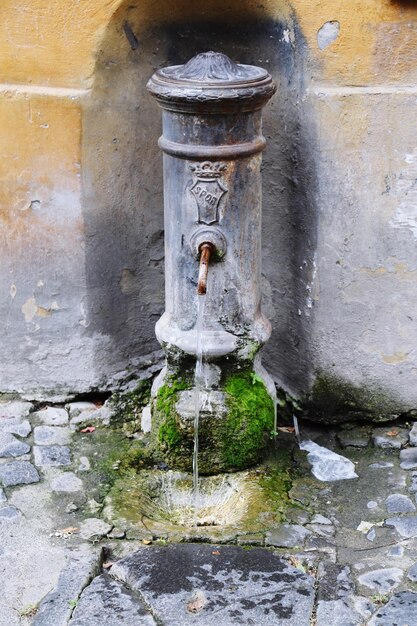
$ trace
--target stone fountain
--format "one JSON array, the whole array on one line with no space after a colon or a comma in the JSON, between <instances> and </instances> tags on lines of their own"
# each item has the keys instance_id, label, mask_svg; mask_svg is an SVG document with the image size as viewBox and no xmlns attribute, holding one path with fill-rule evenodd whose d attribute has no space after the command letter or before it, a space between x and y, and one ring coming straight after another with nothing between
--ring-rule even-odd
<instances>
[{"instance_id":1,"label":"stone fountain","mask_svg":"<svg viewBox=\"0 0 417 626\"><path fill-rule=\"evenodd\" d=\"M275 391L273 382L261 365L259 351L271 334L270 324L261 311L261 154L266 144L261 129L261 110L277 89L270 76L263 68L235 63L224 54L208 52L195 56L187 64L159 69L148 82L148 89L163 110L163 134L158 142L164 153L166 311L156 325L156 336L166 352L166 366L154 383L152 406L152 442L172 468L189 471L192 465L195 413L199 413L199 467L201 473L207 474L244 469L258 462L274 429ZM196 389L195 370L199 346L202 353L201 379Z\"/></svg>"}]
</instances>

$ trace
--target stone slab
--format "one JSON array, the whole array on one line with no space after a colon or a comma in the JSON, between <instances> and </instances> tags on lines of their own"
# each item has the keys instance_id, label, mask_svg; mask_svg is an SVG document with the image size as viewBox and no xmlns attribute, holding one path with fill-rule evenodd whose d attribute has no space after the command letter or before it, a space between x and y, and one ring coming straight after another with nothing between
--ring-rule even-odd
<instances>
[{"instance_id":1,"label":"stone slab","mask_svg":"<svg viewBox=\"0 0 417 626\"><path fill-rule=\"evenodd\" d=\"M355 611L346 599L338 599L340 600L324 601L319 601L317 606L316 619L316 626L363 626L363 617Z\"/></svg>"},{"instance_id":2,"label":"stone slab","mask_svg":"<svg viewBox=\"0 0 417 626\"><path fill-rule=\"evenodd\" d=\"M408 441L408 431L404 429L400 429L392 426L384 427L375 428L372 433L372 440L375 447L386 449L401 449Z\"/></svg>"},{"instance_id":3,"label":"stone slab","mask_svg":"<svg viewBox=\"0 0 417 626\"><path fill-rule=\"evenodd\" d=\"M28 419L21 420L19 419L7 419L1 420L0 418L0 431L13 434L25 438L30 434L31 430L31 425Z\"/></svg>"},{"instance_id":4,"label":"stone slab","mask_svg":"<svg viewBox=\"0 0 417 626\"><path fill-rule=\"evenodd\" d=\"M76 431L91 425L100 426L108 426L114 414L114 410L110 407L104 405L98 408L96 407L94 411L90 410L86 410L71 418L70 423L71 429Z\"/></svg>"},{"instance_id":5,"label":"stone slab","mask_svg":"<svg viewBox=\"0 0 417 626\"><path fill-rule=\"evenodd\" d=\"M104 537L112 530L112 526L107 523L99 518L89 518L84 520L80 526L80 537L87 540L94 540L98 538Z\"/></svg>"},{"instance_id":6,"label":"stone slab","mask_svg":"<svg viewBox=\"0 0 417 626\"><path fill-rule=\"evenodd\" d=\"M5 487L35 483L39 482L40 478L36 468L28 461L13 461L0 465L0 483Z\"/></svg>"},{"instance_id":7,"label":"stone slab","mask_svg":"<svg viewBox=\"0 0 417 626\"><path fill-rule=\"evenodd\" d=\"M365 448L369 445L370 441L370 435L368 430L363 428L358 427L353 429L347 430L343 430L337 433L337 438L342 448L347 448L351 447L356 448Z\"/></svg>"},{"instance_id":8,"label":"stone slab","mask_svg":"<svg viewBox=\"0 0 417 626\"><path fill-rule=\"evenodd\" d=\"M414 422L409 434L409 442L411 446L417 446L417 422Z\"/></svg>"},{"instance_id":9,"label":"stone slab","mask_svg":"<svg viewBox=\"0 0 417 626\"><path fill-rule=\"evenodd\" d=\"M201 626L223 626L248 625L270 626L278 624L289 626L309 626L314 600L314 578L292 566L284 559L263 548L246 550L237 546L221 546L197 544L180 544L161 547L145 547L114 564L110 571L111 576L120 581L128 583L131 590L138 591L157 619L166 626L197 624Z\"/></svg>"},{"instance_id":10,"label":"stone slab","mask_svg":"<svg viewBox=\"0 0 417 626\"><path fill-rule=\"evenodd\" d=\"M400 455L400 461L401 459L400 468L408 470L413 469L417 469L417 447L404 448L406 449L401 450Z\"/></svg>"},{"instance_id":11,"label":"stone slab","mask_svg":"<svg viewBox=\"0 0 417 626\"><path fill-rule=\"evenodd\" d=\"M33 449L35 465L39 467L49 467L68 466L71 462L71 457L69 448L65 446L52 445L54 446L34 446Z\"/></svg>"},{"instance_id":12,"label":"stone slab","mask_svg":"<svg viewBox=\"0 0 417 626\"><path fill-rule=\"evenodd\" d=\"M412 626L417 624L417 593L410 591L404 591L394 595L386 604L377 611L368 623L368 626Z\"/></svg>"},{"instance_id":13,"label":"stone slab","mask_svg":"<svg viewBox=\"0 0 417 626\"><path fill-rule=\"evenodd\" d=\"M71 432L69 428L65 427L55 426L50 426L44 425L42 426L38 426L34 428L34 443L37 445L64 445L69 443L71 438Z\"/></svg>"},{"instance_id":14,"label":"stone slab","mask_svg":"<svg viewBox=\"0 0 417 626\"><path fill-rule=\"evenodd\" d=\"M65 407L69 414L70 418L74 417L85 411L94 411L98 408L93 402L85 401L77 401L75 402L68 403Z\"/></svg>"},{"instance_id":15,"label":"stone slab","mask_svg":"<svg viewBox=\"0 0 417 626\"><path fill-rule=\"evenodd\" d=\"M104 622L110 626L156 626L156 622L141 603L138 597L125 587L111 578L106 573L95 578L89 586L84 590L69 622L69 626L103 626Z\"/></svg>"},{"instance_id":16,"label":"stone slab","mask_svg":"<svg viewBox=\"0 0 417 626\"><path fill-rule=\"evenodd\" d=\"M412 515L405 517L399 517L387 519L385 521L385 525L394 527L395 529L401 537L406 538L417 537L417 515Z\"/></svg>"},{"instance_id":17,"label":"stone slab","mask_svg":"<svg viewBox=\"0 0 417 626\"><path fill-rule=\"evenodd\" d=\"M302 526L293 524L283 524L280 528L266 533L265 544L270 546L291 548L303 546L306 539L312 532Z\"/></svg>"},{"instance_id":18,"label":"stone slab","mask_svg":"<svg viewBox=\"0 0 417 626\"><path fill-rule=\"evenodd\" d=\"M35 417L42 421L43 424L51 426L63 426L68 424L69 420L68 412L64 408L51 407L47 407L39 411L34 414L34 418Z\"/></svg>"},{"instance_id":19,"label":"stone slab","mask_svg":"<svg viewBox=\"0 0 417 626\"><path fill-rule=\"evenodd\" d=\"M51 481L51 487L52 491L56 492L65 493L72 493L77 492L82 490L83 484L81 480L72 472L65 472L58 476L54 477Z\"/></svg>"},{"instance_id":20,"label":"stone slab","mask_svg":"<svg viewBox=\"0 0 417 626\"><path fill-rule=\"evenodd\" d=\"M358 582L362 585L370 589L373 589L382 593L391 591L397 587L401 582L405 572L399 568L380 568L382 569L373 570L365 573L358 576Z\"/></svg>"},{"instance_id":21,"label":"stone slab","mask_svg":"<svg viewBox=\"0 0 417 626\"><path fill-rule=\"evenodd\" d=\"M69 620L74 609L74 602L77 602L83 590L99 572L100 553L86 546L81 546L78 548L69 550L66 559L65 565L60 574L57 585L54 590L47 594L40 604L39 609L32 622L32 626L67 626ZM89 626L87 621L84 626Z\"/></svg>"},{"instance_id":22,"label":"stone slab","mask_svg":"<svg viewBox=\"0 0 417 626\"><path fill-rule=\"evenodd\" d=\"M0 457L6 458L11 457L16 457L21 456L30 452L30 446L24 442L23 442L18 439L12 434L8 432L0 432Z\"/></svg>"},{"instance_id":23,"label":"stone slab","mask_svg":"<svg viewBox=\"0 0 417 626\"><path fill-rule=\"evenodd\" d=\"M407 575L408 579L412 581L413 582L417 582L417 563L416 561L409 569Z\"/></svg>"},{"instance_id":24,"label":"stone slab","mask_svg":"<svg viewBox=\"0 0 417 626\"><path fill-rule=\"evenodd\" d=\"M387 497L385 502L387 511L389 513L406 513L415 512L416 508L410 498L404 495L400 494L392 494Z\"/></svg>"},{"instance_id":25,"label":"stone slab","mask_svg":"<svg viewBox=\"0 0 417 626\"><path fill-rule=\"evenodd\" d=\"M33 408L33 404L29 402L21 401L12 401L10 402L0 403L0 421L3 419L22 419L28 416L30 412Z\"/></svg>"},{"instance_id":26,"label":"stone slab","mask_svg":"<svg viewBox=\"0 0 417 626\"><path fill-rule=\"evenodd\" d=\"M21 513L16 507L12 506L3 506L5 507L0 507L0 518L5 519L13 519L18 517L21 516Z\"/></svg>"}]
</instances>

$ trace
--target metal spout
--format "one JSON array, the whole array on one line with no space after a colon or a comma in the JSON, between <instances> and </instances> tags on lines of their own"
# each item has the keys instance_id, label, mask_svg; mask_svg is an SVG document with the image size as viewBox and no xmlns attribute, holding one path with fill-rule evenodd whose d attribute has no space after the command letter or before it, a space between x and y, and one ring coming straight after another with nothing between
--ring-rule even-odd
<instances>
[{"instance_id":1,"label":"metal spout","mask_svg":"<svg viewBox=\"0 0 417 626\"><path fill-rule=\"evenodd\" d=\"M200 245L199 250L200 257L199 264L198 284L197 291L198 295L206 295L207 284L208 270L211 256L215 249L214 245L209 242L205 242Z\"/></svg>"}]
</instances>

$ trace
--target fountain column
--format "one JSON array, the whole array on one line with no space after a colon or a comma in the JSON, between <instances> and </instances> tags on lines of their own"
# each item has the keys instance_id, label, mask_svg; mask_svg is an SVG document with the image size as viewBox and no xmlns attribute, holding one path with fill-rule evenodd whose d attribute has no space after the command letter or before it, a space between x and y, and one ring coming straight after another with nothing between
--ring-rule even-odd
<instances>
[{"instance_id":1,"label":"fountain column","mask_svg":"<svg viewBox=\"0 0 417 626\"><path fill-rule=\"evenodd\" d=\"M203 383L199 394L200 430L199 466L202 474L247 468L259 460L274 425L274 384L260 364L259 350L270 336L270 324L261 312L261 153L266 143L261 131L261 110L276 90L269 74L262 68L234 63L225 54L208 52L196 56L184 65L168 67L157 71L149 81L148 88L163 110L163 135L158 142L164 153L165 253L166 311L156 325L156 336L166 352L166 366L155 384L152 405L152 440L172 467L191 470L196 391L194 385L197 346L201 344L203 353ZM197 323L198 297L204 299L202 319ZM197 335L197 325L201 334L199 342Z\"/></svg>"}]
</instances>

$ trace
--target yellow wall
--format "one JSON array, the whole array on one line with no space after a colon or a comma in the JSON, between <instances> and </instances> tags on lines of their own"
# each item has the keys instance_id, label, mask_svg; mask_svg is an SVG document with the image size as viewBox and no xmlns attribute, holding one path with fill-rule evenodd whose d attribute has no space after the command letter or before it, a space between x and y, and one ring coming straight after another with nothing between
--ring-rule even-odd
<instances>
[{"instance_id":1,"label":"yellow wall","mask_svg":"<svg viewBox=\"0 0 417 626\"><path fill-rule=\"evenodd\" d=\"M4 314L11 326L15 315L22 325L18 333L23 361L29 349L45 365L45 379L53 381L57 361L65 359L65 337L59 338L63 346L51 358L38 337L51 319L62 320L61 328L71 335L81 330L88 334L89 323L86 314L86 294L98 285L88 285L84 273L85 194L83 176L109 177L115 164L109 160L101 168L99 152L93 175L94 144L89 154L91 171L86 171L84 160L86 119L95 95L101 95L97 60L103 60L101 72L117 49L129 64L131 49L122 28L124 21L130 22L141 46L141 36L156 20L168 23L219 20L231 25L242 15L259 23L269 17L289 26L282 36L297 56L297 45L307 51L303 79L305 89L299 100L310 98L314 119L307 121L318 135L317 153L308 156L316 162L321 194L328 170L343 184L346 168L353 181L350 187L365 189L364 204L372 208L375 202L370 190L381 184L392 190L389 195L374 191L381 219L394 220L395 235L402 226L406 208L415 171L412 147L405 157L401 149L411 135L405 127L414 116L417 70L417 4L406 0L248 0L74 0L2 0L0 10L0 231L1 243L0 256L6 293L10 293L10 311ZM43 272L48 265L57 266L56 282L66 267L67 274L58 299L52 286L45 296ZM323 50L318 47L318 33L327 22L337 23L339 34ZM54 310L49 318L26 321L24 306L34 297L40 310ZM386 349L372 348L372 354L404 352L402 342L394 339ZM94 368L94 347L79 378L79 387ZM73 281L72 289L84 293L75 304L65 292L67 278ZM52 333L43 338L52 351L61 326L57 322ZM107 110L109 133L113 133L115 111ZM153 141L154 129L143 128L145 141ZM323 299L318 277L311 291ZM346 200L340 220L357 200ZM355 160L360 153L364 170L360 173ZM363 260L363 266L377 270L368 258ZM390 124L397 127L398 141L390 132ZM153 56L149 53L147 60L151 74ZM60 381L65 386L67 374L62 370ZM135 316L130 302L126 316ZM74 347L74 358L67 363L77 363L78 354ZM408 167L405 177L399 171L404 164ZM148 164L149 171L156 168L154 160ZM385 370L385 380L389 380L391 370ZM355 225L355 215L346 230ZM118 114L123 116L123 99ZM360 242L363 251L367 249L366 242ZM394 217L398 205L401 213ZM390 172L395 163L398 171ZM386 229L384 237L391 237Z\"/></svg>"}]
</instances>

